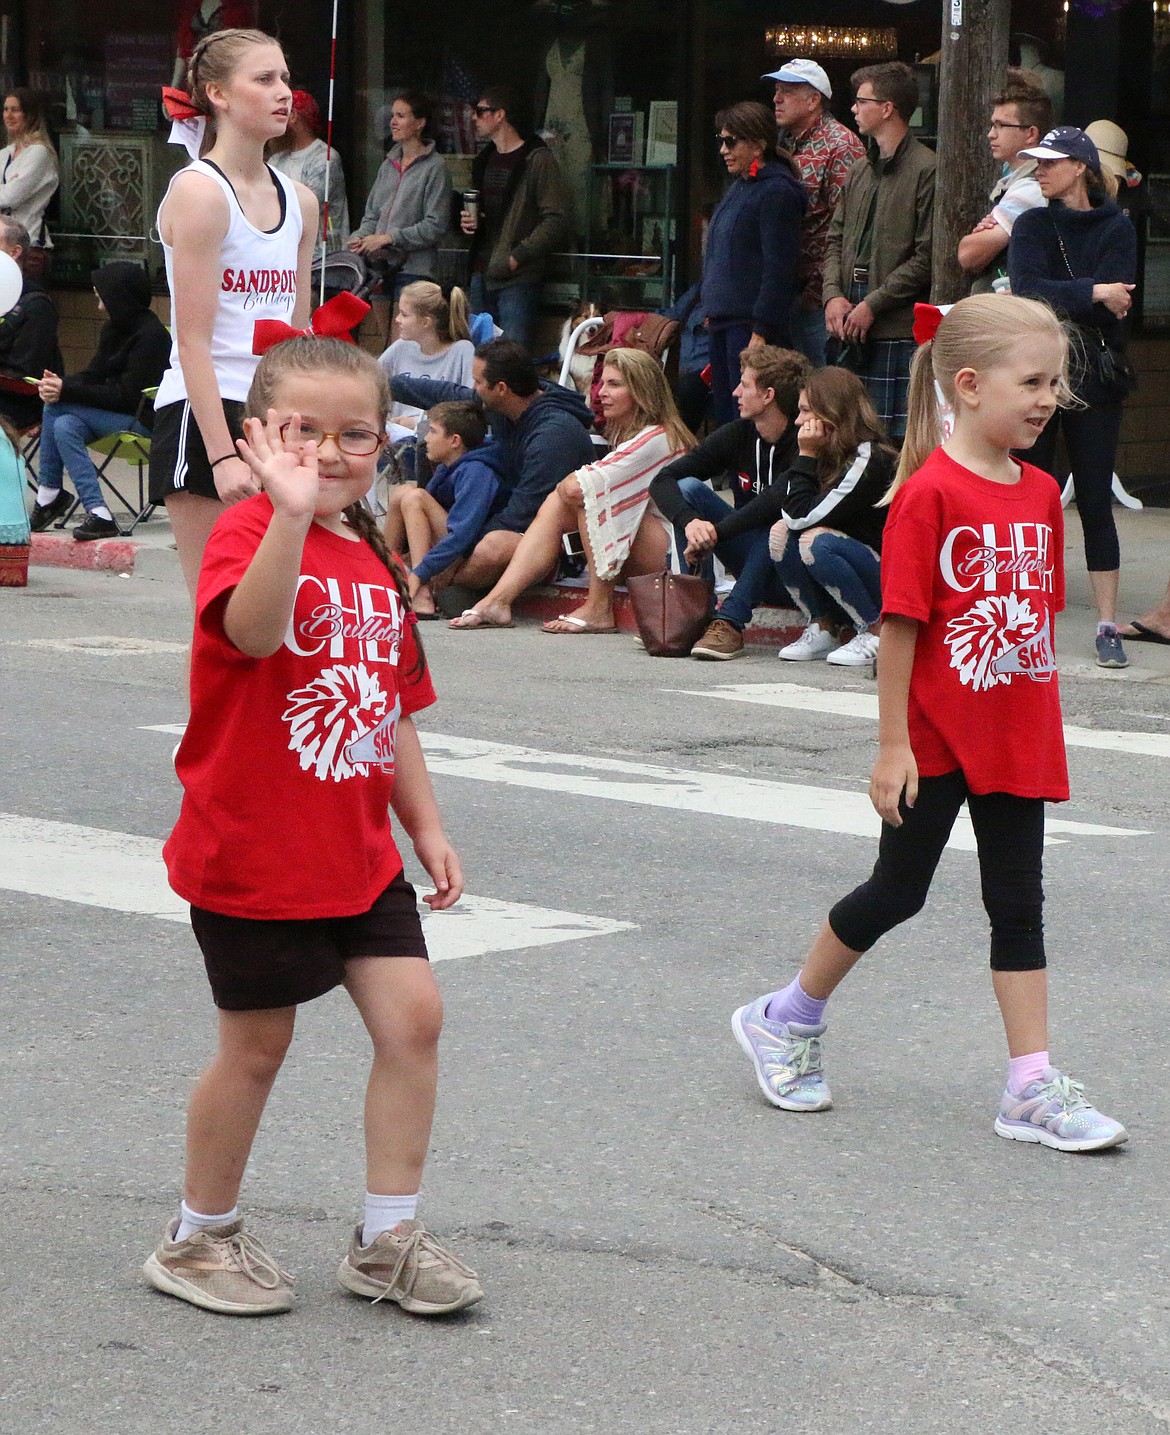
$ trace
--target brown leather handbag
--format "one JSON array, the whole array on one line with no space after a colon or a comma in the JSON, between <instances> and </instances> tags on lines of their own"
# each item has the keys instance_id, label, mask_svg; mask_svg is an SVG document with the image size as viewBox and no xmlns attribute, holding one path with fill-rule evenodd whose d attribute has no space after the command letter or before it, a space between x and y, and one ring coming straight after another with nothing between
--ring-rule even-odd
<instances>
[{"instance_id":1,"label":"brown leather handbag","mask_svg":"<svg viewBox=\"0 0 1170 1435\"><path fill-rule=\"evenodd\" d=\"M709 622L713 604L713 582L695 574L677 574L668 570L629 578L626 582L638 630L646 651L650 656L687 657Z\"/></svg>"}]
</instances>

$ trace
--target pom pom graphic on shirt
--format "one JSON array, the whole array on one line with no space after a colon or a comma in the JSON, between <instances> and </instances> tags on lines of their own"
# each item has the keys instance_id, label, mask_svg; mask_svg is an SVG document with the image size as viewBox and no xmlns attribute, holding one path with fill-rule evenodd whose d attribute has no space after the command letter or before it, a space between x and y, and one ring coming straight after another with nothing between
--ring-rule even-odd
<instances>
[{"instance_id":1,"label":"pom pom graphic on shirt","mask_svg":"<svg viewBox=\"0 0 1170 1435\"><path fill-rule=\"evenodd\" d=\"M397 698L389 711L386 694L377 675L360 663L329 668L306 686L291 693L282 718L290 727L289 748L298 755L300 767L323 781L341 781L350 777L367 775L371 764L380 766L384 772L393 773L395 737L402 706Z\"/></svg>"},{"instance_id":2,"label":"pom pom graphic on shirt","mask_svg":"<svg viewBox=\"0 0 1170 1435\"><path fill-rule=\"evenodd\" d=\"M965 614L948 622L946 636L952 667L958 671L961 681L978 693L1001 683L1012 683L1014 676L1025 676L1038 681L1049 681L1056 669L1047 616L1042 623L1028 598L1010 593L980 599Z\"/></svg>"}]
</instances>

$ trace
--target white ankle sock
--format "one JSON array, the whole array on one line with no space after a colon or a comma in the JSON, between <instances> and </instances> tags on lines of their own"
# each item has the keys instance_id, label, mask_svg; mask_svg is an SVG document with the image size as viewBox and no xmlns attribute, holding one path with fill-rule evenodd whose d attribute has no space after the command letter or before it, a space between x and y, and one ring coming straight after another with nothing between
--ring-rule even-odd
<instances>
[{"instance_id":1,"label":"white ankle sock","mask_svg":"<svg viewBox=\"0 0 1170 1435\"><path fill-rule=\"evenodd\" d=\"M383 1232L391 1229L401 1221L415 1218L419 1198L417 1193L410 1195L384 1195L367 1192L365 1198L365 1213L361 1245L368 1246Z\"/></svg>"},{"instance_id":2,"label":"white ankle sock","mask_svg":"<svg viewBox=\"0 0 1170 1435\"><path fill-rule=\"evenodd\" d=\"M89 513L96 517L112 522L112 511L104 504L100 504L89 510Z\"/></svg>"},{"instance_id":3,"label":"white ankle sock","mask_svg":"<svg viewBox=\"0 0 1170 1435\"><path fill-rule=\"evenodd\" d=\"M35 502L39 506L47 506L55 500L62 490L60 487L54 488L47 487L43 484L39 484Z\"/></svg>"},{"instance_id":4,"label":"white ankle sock","mask_svg":"<svg viewBox=\"0 0 1170 1435\"><path fill-rule=\"evenodd\" d=\"M191 1210L183 1200L180 1206L180 1223L174 1238L176 1242L182 1242L201 1229L228 1225L238 1220L238 1206L234 1206L229 1212L217 1215L206 1215Z\"/></svg>"}]
</instances>

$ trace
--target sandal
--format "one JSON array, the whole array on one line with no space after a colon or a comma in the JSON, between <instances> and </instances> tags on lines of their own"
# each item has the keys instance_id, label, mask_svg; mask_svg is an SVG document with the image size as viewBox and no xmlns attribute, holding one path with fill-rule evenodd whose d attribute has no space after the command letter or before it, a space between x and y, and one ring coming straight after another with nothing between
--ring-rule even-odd
<instances>
[{"instance_id":1,"label":"sandal","mask_svg":"<svg viewBox=\"0 0 1170 1435\"><path fill-rule=\"evenodd\" d=\"M474 630L482 628L511 628L515 626L512 620L502 623L492 619L475 608L470 608L463 611L459 617L451 619L448 624L449 629L462 630Z\"/></svg>"},{"instance_id":2,"label":"sandal","mask_svg":"<svg viewBox=\"0 0 1170 1435\"><path fill-rule=\"evenodd\" d=\"M612 634L618 631L616 624L604 626L591 625L587 621L573 615L569 614L559 616L555 619L542 624L541 631L548 634L560 636L582 634ZM561 623L569 625L569 632L553 627L553 623Z\"/></svg>"}]
</instances>

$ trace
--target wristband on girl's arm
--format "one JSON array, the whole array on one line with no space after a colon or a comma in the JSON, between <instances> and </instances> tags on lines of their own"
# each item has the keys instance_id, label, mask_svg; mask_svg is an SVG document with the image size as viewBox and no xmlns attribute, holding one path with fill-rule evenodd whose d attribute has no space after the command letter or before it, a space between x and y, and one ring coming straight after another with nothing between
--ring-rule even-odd
<instances>
[{"instance_id":1,"label":"wristband on girl's arm","mask_svg":"<svg viewBox=\"0 0 1170 1435\"><path fill-rule=\"evenodd\" d=\"M228 453L210 462L209 466L212 470L221 463L240 456L236 453Z\"/></svg>"}]
</instances>

